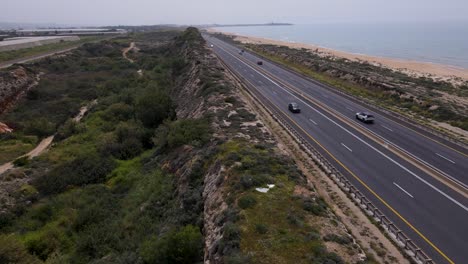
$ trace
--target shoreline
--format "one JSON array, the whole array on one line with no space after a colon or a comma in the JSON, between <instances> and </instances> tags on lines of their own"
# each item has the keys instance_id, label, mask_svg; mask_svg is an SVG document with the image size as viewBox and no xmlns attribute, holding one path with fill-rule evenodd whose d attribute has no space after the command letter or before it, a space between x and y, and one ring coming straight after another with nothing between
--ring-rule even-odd
<instances>
[{"instance_id":1,"label":"shoreline","mask_svg":"<svg viewBox=\"0 0 468 264\"><path fill-rule=\"evenodd\" d=\"M386 68L405 73L414 77L427 77L435 80L451 82L455 84L460 83L464 81L468 81L468 70L457 66L426 62L385 57L381 57L363 54L354 53L337 50L312 44L285 41L253 36L243 35L227 32L212 28L208 28L207 31L211 33L220 33L234 37L235 40L245 44L265 44L285 46L291 48L300 49L304 48L318 53L324 56L330 56L348 59L349 60L366 62L373 65ZM454 80L456 79L462 79L462 80Z\"/></svg>"}]
</instances>

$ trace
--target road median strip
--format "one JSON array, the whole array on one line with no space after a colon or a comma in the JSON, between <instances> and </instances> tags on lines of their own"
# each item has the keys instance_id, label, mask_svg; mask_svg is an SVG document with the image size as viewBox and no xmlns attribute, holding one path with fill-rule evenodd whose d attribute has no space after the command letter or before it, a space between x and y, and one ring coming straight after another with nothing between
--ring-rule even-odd
<instances>
[{"instance_id":1,"label":"road median strip","mask_svg":"<svg viewBox=\"0 0 468 264\"><path fill-rule=\"evenodd\" d=\"M429 166L428 164L424 164L421 160L415 157L411 154L386 140L373 132L363 128L346 119L341 113L337 113L335 110L311 97L305 94L297 88L287 83L259 67L254 69L275 81L279 87L285 88L293 92L294 96L300 97L320 108L342 122L378 144L391 151L392 153L409 162L416 167L440 182L444 184L463 196L463 197L468 198L468 188L461 182L443 173L437 169ZM237 57L240 60L252 67L255 67L254 63L248 61L243 58Z\"/></svg>"},{"instance_id":2,"label":"road median strip","mask_svg":"<svg viewBox=\"0 0 468 264\"><path fill-rule=\"evenodd\" d=\"M305 141L296 130L285 122L285 120L279 116L283 115L295 124L295 121L290 118L280 109L273 105L271 106L281 113L276 115L274 110L270 110L259 98L264 96L257 91L255 92L249 89L245 90L270 114L295 140L299 142L306 152L326 173L331 179L357 203L366 214L370 216L381 225L396 242L400 246L415 260L420 263L434 263L412 240L399 229L375 206L337 170L315 148ZM368 186L353 173L349 171L362 184L386 206L433 248L444 258L450 263L455 263L439 249L386 202L379 196ZM222 58L218 56L227 69L229 69L238 80L256 90L255 85L236 73L224 62ZM332 154L309 135L308 136L333 158ZM346 166L337 160L336 160L342 167L348 170ZM296 123L299 129L303 129Z\"/></svg>"}]
</instances>

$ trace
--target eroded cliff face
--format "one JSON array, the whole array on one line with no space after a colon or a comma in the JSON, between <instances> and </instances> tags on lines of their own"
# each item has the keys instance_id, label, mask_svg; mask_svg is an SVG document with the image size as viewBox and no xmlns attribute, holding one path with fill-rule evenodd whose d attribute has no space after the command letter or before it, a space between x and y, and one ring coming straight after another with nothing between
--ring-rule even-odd
<instances>
[{"instance_id":1,"label":"eroded cliff face","mask_svg":"<svg viewBox=\"0 0 468 264\"><path fill-rule=\"evenodd\" d=\"M12 68L8 70L0 71L0 114L7 109L25 92L29 89L36 85L38 80L38 76L35 72L28 68L22 66L18 66Z\"/></svg>"},{"instance_id":2,"label":"eroded cliff face","mask_svg":"<svg viewBox=\"0 0 468 264\"><path fill-rule=\"evenodd\" d=\"M205 239L205 263L222 263L222 254L216 251L216 246L222 237L222 224L219 220L227 206L223 196L223 166L216 160L207 165L203 159L211 157L209 152L214 151L218 142L224 138L229 137L221 127L223 120L233 109L233 105L226 102L226 98L234 95L226 89L225 93L204 93L208 86L225 88L231 85L222 80L224 76L218 76L213 80L209 77L221 71L222 67L216 57L205 47L204 43L197 43L198 48L188 47L182 50L181 54L189 63L186 75L180 77L177 86L172 92L172 97L177 105L177 118L203 118L209 116L213 117L211 125L216 136L204 151L196 151L189 147L182 148L178 153L178 157L168 157L166 167L175 174L178 180L177 189L179 197L187 196L190 189L190 178L194 170L199 170L201 165L209 166L203 170L202 178L203 182L202 190L197 194L201 195L203 222L203 231ZM190 206L186 210L192 210L200 204L185 203L184 199L180 199L180 207ZM207 79L202 79L204 75Z\"/></svg>"},{"instance_id":3,"label":"eroded cliff face","mask_svg":"<svg viewBox=\"0 0 468 264\"><path fill-rule=\"evenodd\" d=\"M205 241L205 263L223 263L223 250L218 246L223 237L223 227L226 223L226 212L228 205L225 200L227 168L219 159L219 146L228 139L241 138L249 141L253 144L259 141L269 143L274 142L271 134L257 119L240 96L237 86L218 59L203 41L197 41L190 47L182 47L181 56L188 62L186 74L179 77L177 84L171 95L177 105L177 117L181 119L192 118L209 118L213 132L213 137L207 147L202 150L196 150L188 146L180 148L178 152L167 158L164 167L176 175L178 183L177 191L180 198L180 206L186 210L194 210L194 207L202 206L203 216L203 230ZM191 182L197 179L197 171L203 172L200 176L203 183L200 193L203 204L195 203L198 193L193 191Z\"/></svg>"}]
</instances>

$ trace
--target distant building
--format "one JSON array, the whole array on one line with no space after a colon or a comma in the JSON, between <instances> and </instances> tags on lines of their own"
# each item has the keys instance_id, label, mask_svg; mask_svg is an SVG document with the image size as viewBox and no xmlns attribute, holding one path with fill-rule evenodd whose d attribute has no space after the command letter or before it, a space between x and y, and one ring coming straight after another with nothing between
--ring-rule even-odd
<instances>
[{"instance_id":1,"label":"distant building","mask_svg":"<svg viewBox=\"0 0 468 264\"><path fill-rule=\"evenodd\" d=\"M119 34L124 34L128 32L122 29L118 29L96 28L48 28L46 29L24 29L16 30L16 34L19 36L49 36L58 35L62 36L69 35L96 35Z\"/></svg>"},{"instance_id":2,"label":"distant building","mask_svg":"<svg viewBox=\"0 0 468 264\"><path fill-rule=\"evenodd\" d=\"M77 36L39 36L37 37L25 37L7 38L0 42L0 52L5 51L15 50L34 47L43 45L65 41L78 41L80 38Z\"/></svg>"}]
</instances>

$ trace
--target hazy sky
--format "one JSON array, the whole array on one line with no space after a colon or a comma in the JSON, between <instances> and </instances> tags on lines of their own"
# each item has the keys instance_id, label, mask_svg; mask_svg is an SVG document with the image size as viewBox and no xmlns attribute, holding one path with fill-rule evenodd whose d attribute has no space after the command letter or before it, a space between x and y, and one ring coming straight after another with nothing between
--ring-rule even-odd
<instances>
[{"instance_id":1,"label":"hazy sky","mask_svg":"<svg viewBox=\"0 0 468 264\"><path fill-rule=\"evenodd\" d=\"M166 1L156 0L11 0L0 0L0 22L43 23L98 25L131 24L131 25L168 23L175 24L240 23L290 22L295 23L335 22L350 21L356 22L381 21L425 21L468 20L468 0L232 0L172 0Z\"/></svg>"}]
</instances>

